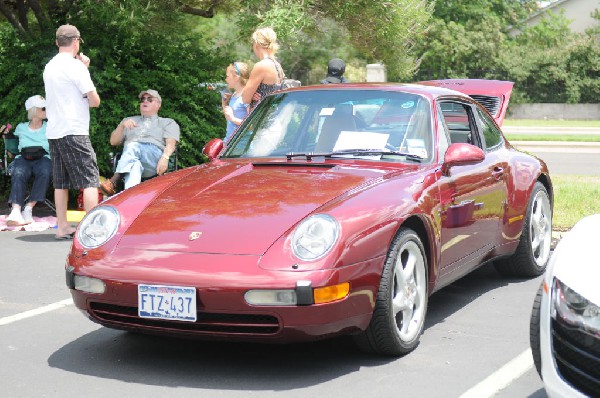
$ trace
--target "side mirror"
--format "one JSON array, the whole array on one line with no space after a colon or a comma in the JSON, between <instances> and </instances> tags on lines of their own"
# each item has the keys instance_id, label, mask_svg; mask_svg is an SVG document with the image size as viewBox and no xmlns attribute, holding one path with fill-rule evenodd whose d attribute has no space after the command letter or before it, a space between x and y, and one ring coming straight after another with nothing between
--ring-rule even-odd
<instances>
[{"instance_id":1,"label":"side mirror","mask_svg":"<svg viewBox=\"0 0 600 398\"><path fill-rule=\"evenodd\" d=\"M215 138L211 140L203 147L202 153L210 159L211 161L215 159L223 149L224 145L223 141L219 138Z\"/></svg>"},{"instance_id":2,"label":"side mirror","mask_svg":"<svg viewBox=\"0 0 600 398\"><path fill-rule=\"evenodd\" d=\"M441 172L445 175L449 175L450 168L454 166L474 164L484 161L485 155L482 149L473 145L464 143L457 143L450 145L445 154Z\"/></svg>"}]
</instances>

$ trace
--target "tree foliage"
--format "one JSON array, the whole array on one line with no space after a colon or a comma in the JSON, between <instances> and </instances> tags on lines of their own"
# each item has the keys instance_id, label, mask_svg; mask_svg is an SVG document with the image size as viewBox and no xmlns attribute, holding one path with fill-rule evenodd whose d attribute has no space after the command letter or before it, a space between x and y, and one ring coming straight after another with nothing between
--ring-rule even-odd
<instances>
[{"instance_id":1,"label":"tree foliage","mask_svg":"<svg viewBox=\"0 0 600 398\"><path fill-rule=\"evenodd\" d=\"M108 153L116 150L108 144L110 133L124 117L139 114L138 94L142 89L153 88L159 91L163 99L160 115L175 119L181 127L182 137L179 153L180 162L185 166L202 162L201 148L209 139L224 135L225 121L220 111L219 94L205 89L203 82L221 80L222 70L214 65L225 65L226 61L220 55L210 52L198 45L199 39L176 27L185 23L180 14L167 14L156 4L148 3L144 6L135 0L120 1L120 8L109 2L85 0L77 2L77 13L72 7L67 15L51 17L53 29L24 37L21 33L4 25L0 26L0 56L5 61L0 64L0 98L0 115L13 125L27 119L22 103L31 95L44 93L42 74L44 66L57 52L54 35L56 27L67 22L78 27L85 41L80 50L91 58L90 72L102 100L101 107L91 110L90 137L97 154L99 166L103 175L111 175Z\"/></svg>"},{"instance_id":2,"label":"tree foliage","mask_svg":"<svg viewBox=\"0 0 600 398\"><path fill-rule=\"evenodd\" d=\"M421 39L428 26L432 11L432 3L424 0L390 0L373 2L366 0L321 0L290 2L286 0L241 0L241 11L237 15L243 40L258 26L272 26L285 45L282 54L282 58L298 48L322 47L321 42L328 35L331 25L327 21L334 21L342 35L337 38L340 43L350 43L367 62L382 62L386 64L389 76L393 81L411 76L415 69L416 61L412 51L415 43Z\"/></svg>"},{"instance_id":3,"label":"tree foliage","mask_svg":"<svg viewBox=\"0 0 600 398\"><path fill-rule=\"evenodd\" d=\"M417 75L417 79L468 78L482 78L505 79L516 82L511 102L565 102L569 103L586 102L598 102L600 43L598 32L593 30L584 35L574 34L569 27L569 20L562 14L548 13L537 25L525 26L522 19L537 7L534 1L483 0L478 2L466 0L437 1L432 26L427 35L427 39L419 44L417 51L421 57L420 68ZM517 28L521 32L517 35L511 34L511 30Z\"/></svg>"},{"instance_id":4,"label":"tree foliage","mask_svg":"<svg viewBox=\"0 0 600 398\"><path fill-rule=\"evenodd\" d=\"M257 26L272 26L280 37L289 53L302 43L311 42L316 45L325 34L326 20L334 20L348 35L340 39L352 44L362 55L367 62L382 62L386 64L390 78L395 79L408 78L413 74L416 64L412 49L426 31L433 9L433 2L426 0L388 0L375 2L366 0L210 0L96 0L94 4L126 8L135 3L140 7L156 8L171 11L163 15L186 14L210 19L219 13L227 13L238 19L244 40ZM37 31L46 32L51 31L57 16L73 15L83 9L89 2L78 0L0 0L0 12L23 38L35 37ZM39 29L33 29L29 24L29 20L36 20ZM293 61L291 71L298 64Z\"/></svg>"},{"instance_id":5,"label":"tree foliage","mask_svg":"<svg viewBox=\"0 0 600 398\"><path fill-rule=\"evenodd\" d=\"M435 0L434 18L448 22L452 21L463 24L469 22L492 18L496 18L506 22L507 25L517 25L523 19L527 17L538 8L538 0L480 0L476 1L464 0Z\"/></svg>"}]
</instances>

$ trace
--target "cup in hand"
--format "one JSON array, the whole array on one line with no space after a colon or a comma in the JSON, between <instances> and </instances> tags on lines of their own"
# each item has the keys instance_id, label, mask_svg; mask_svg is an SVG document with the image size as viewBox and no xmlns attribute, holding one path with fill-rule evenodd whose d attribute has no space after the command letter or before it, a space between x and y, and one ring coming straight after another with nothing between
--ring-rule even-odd
<instances>
[{"instance_id":1,"label":"cup in hand","mask_svg":"<svg viewBox=\"0 0 600 398\"><path fill-rule=\"evenodd\" d=\"M228 102L231 96L231 92L228 90L221 90L220 92L222 100L222 101Z\"/></svg>"}]
</instances>

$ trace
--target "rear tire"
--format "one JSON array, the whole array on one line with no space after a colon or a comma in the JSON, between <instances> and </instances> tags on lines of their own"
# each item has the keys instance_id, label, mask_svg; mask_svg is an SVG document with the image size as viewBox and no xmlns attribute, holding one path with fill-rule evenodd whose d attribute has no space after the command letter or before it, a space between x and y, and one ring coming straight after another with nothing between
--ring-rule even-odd
<instances>
[{"instance_id":1,"label":"rear tire","mask_svg":"<svg viewBox=\"0 0 600 398\"><path fill-rule=\"evenodd\" d=\"M498 272L506 276L529 277L533 277L541 275L545 270L550 254L552 234L552 212L548 194L545 187L540 182L536 182L533 188L528 205L527 211L523 225L523 229L518 246L514 254L508 258L494 261L494 265Z\"/></svg>"},{"instance_id":2,"label":"rear tire","mask_svg":"<svg viewBox=\"0 0 600 398\"><path fill-rule=\"evenodd\" d=\"M427 261L423 245L417 234L412 229L402 228L392 242L385 262L372 318L368 328L354 339L359 348L366 352L392 356L401 356L413 351L417 346L424 327L428 301L427 276Z\"/></svg>"},{"instance_id":3,"label":"rear tire","mask_svg":"<svg viewBox=\"0 0 600 398\"><path fill-rule=\"evenodd\" d=\"M541 359L540 336L540 315L541 303L543 292L543 282L542 282L534 300L530 321L530 345L532 353L533 359L534 364L538 374L541 378Z\"/></svg>"}]
</instances>

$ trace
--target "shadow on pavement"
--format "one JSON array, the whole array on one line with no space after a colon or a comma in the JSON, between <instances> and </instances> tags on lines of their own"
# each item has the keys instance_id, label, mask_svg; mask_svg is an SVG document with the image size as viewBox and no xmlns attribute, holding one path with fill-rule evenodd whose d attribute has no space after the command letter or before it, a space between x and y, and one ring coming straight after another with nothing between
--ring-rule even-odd
<instances>
[{"instance_id":1,"label":"shadow on pavement","mask_svg":"<svg viewBox=\"0 0 600 398\"><path fill-rule=\"evenodd\" d=\"M429 299L429 304L425 329L429 328L443 321L447 318L479 297L489 292L512 284L527 283L531 279L519 278L511 278L503 276L496 271L492 262L490 262L460 279L436 292Z\"/></svg>"},{"instance_id":2,"label":"shadow on pavement","mask_svg":"<svg viewBox=\"0 0 600 398\"><path fill-rule=\"evenodd\" d=\"M308 344L272 345L243 343L211 342L150 336L101 328L66 345L51 355L47 362L50 366L71 372L133 383L177 387L249 391L284 391L317 385L357 371L363 366L376 366L386 364L397 359L368 356L357 351L350 339L339 338Z\"/></svg>"}]
</instances>

